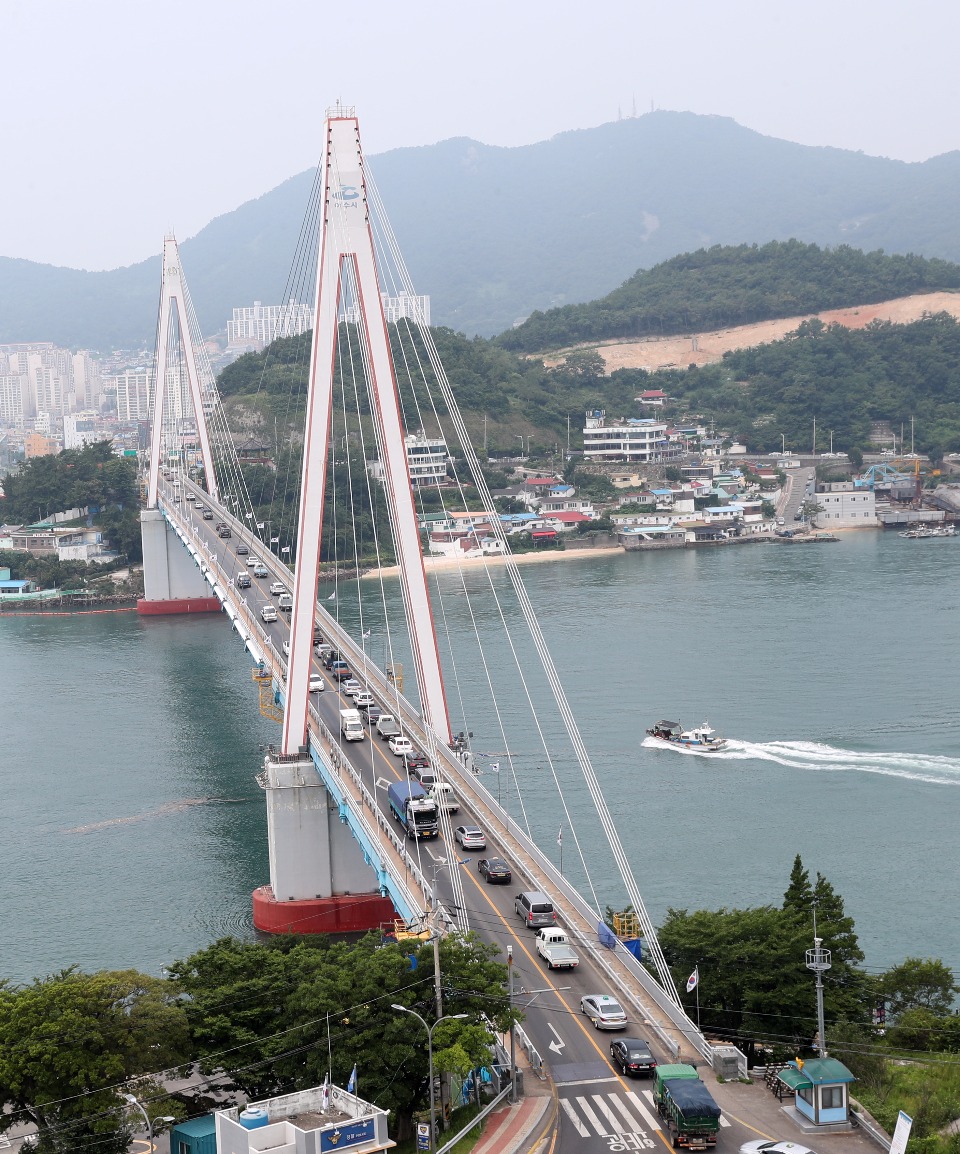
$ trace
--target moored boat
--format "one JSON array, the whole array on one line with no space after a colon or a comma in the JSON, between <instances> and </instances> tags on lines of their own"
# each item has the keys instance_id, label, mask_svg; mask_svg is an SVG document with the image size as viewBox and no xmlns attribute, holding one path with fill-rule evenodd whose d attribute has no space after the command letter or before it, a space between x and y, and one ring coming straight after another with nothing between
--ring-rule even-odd
<instances>
[{"instance_id":1,"label":"moored boat","mask_svg":"<svg viewBox=\"0 0 960 1154\"><path fill-rule=\"evenodd\" d=\"M705 722L699 726L685 731L679 722L663 720L646 730L648 736L671 747L685 749L695 752L709 753L718 751L726 747L726 739L720 736Z\"/></svg>"}]
</instances>

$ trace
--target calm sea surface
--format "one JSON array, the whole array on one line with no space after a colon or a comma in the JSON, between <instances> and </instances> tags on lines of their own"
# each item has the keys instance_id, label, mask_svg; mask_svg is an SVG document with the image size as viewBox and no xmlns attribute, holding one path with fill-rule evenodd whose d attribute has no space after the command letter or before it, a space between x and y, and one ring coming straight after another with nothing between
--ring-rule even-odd
<instances>
[{"instance_id":1,"label":"calm sea surface","mask_svg":"<svg viewBox=\"0 0 960 1154\"><path fill-rule=\"evenodd\" d=\"M737 906L780 901L795 853L830 879L855 917L869 967L882 968L909 954L940 957L960 971L960 602L957 583L960 540L912 540L866 532L823 547L750 546L576 559L525 566L522 573L648 907L657 921L667 908ZM0 975L21 981L65 967L136 967L151 972L228 932L251 933L250 892L268 878L263 797L255 782L263 745L278 733L257 711L248 659L224 618L142 620L134 615L0 618L0 666L4 679L0 782L6 804L0 844L0 892L6 917L0 948ZM484 780L558 861L557 831L563 827L563 871L602 903L625 900L573 759L566 753L515 608L505 605L508 643L486 578L471 572L469 606L459 577L442 574L437 613L455 728L470 727ZM732 741L729 752L711 759L643 747L643 729L659 717L710 722ZM398 603L396 584L363 583L363 627L371 631L370 656L381 663L386 647L384 613ZM361 620L355 586L340 586L336 603L345 625ZM524 700L529 692L554 755L551 766ZM487 669L506 685L495 708L486 688ZM491 570L494 589L506 590L506 573Z\"/></svg>"}]
</instances>

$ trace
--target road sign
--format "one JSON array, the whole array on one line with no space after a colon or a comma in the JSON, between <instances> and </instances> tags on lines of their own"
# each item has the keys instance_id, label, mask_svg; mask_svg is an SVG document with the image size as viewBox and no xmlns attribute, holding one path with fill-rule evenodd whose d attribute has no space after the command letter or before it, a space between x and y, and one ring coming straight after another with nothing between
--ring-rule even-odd
<instances>
[{"instance_id":1,"label":"road sign","mask_svg":"<svg viewBox=\"0 0 960 1154\"><path fill-rule=\"evenodd\" d=\"M901 1110L899 1113L895 1130L888 1154L905 1154L906 1148L912 1125L912 1118Z\"/></svg>"},{"instance_id":2,"label":"road sign","mask_svg":"<svg viewBox=\"0 0 960 1154\"><path fill-rule=\"evenodd\" d=\"M417 1150L430 1150L430 1123L420 1122L417 1125Z\"/></svg>"}]
</instances>

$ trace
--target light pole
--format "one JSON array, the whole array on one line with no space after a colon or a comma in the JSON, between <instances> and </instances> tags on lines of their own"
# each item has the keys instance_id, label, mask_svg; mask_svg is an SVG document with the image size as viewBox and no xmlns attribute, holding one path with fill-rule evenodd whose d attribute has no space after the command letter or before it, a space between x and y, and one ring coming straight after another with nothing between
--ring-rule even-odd
<instances>
[{"instance_id":1,"label":"light pole","mask_svg":"<svg viewBox=\"0 0 960 1154\"><path fill-rule=\"evenodd\" d=\"M136 1107L142 1115L146 1123L149 1142L149 1148L151 1152L155 1149L153 1142L154 1136L153 1125L155 1121L166 1123L170 1122L174 1122L178 1119L172 1116L162 1116L152 1120L145 1108L135 1095L124 1093L123 1097L129 1104Z\"/></svg>"},{"instance_id":2,"label":"light pole","mask_svg":"<svg viewBox=\"0 0 960 1154\"><path fill-rule=\"evenodd\" d=\"M443 1021L455 1019L465 1019L469 1016L465 1014L446 1015L437 1019L432 1026L417 1012L399 1004L392 1004L391 1008L399 1012L407 1013L417 1018L425 1028L428 1038L429 1093L430 1097L430 1115L431 1119L430 1146L431 1151L436 1150L436 1119L434 1085L433 1058L432 1038L434 1029Z\"/></svg>"},{"instance_id":3,"label":"light pole","mask_svg":"<svg viewBox=\"0 0 960 1154\"><path fill-rule=\"evenodd\" d=\"M781 456L785 456L785 434L781 432L782 444L782 449Z\"/></svg>"}]
</instances>

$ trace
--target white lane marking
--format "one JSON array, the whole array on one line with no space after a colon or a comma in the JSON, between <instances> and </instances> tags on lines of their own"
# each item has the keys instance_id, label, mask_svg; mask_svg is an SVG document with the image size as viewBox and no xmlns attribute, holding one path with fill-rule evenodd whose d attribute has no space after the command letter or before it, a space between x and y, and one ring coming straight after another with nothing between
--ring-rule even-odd
<instances>
[{"instance_id":1,"label":"white lane marking","mask_svg":"<svg viewBox=\"0 0 960 1154\"><path fill-rule=\"evenodd\" d=\"M628 1099L635 1105L641 1117L652 1130L661 1130L661 1125L649 1111L639 1097L633 1091L629 1091L627 1095ZM649 1098L651 1105L653 1104L652 1094L648 1091L644 1091L644 1096Z\"/></svg>"},{"instance_id":2,"label":"white lane marking","mask_svg":"<svg viewBox=\"0 0 960 1154\"><path fill-rule=\"evenodd\" d=\"M581 1137L590 1137L590 1133L580 1120L570 1102L566 1098L561 1098L560 1103L571 1122Z\"/></svg>"},{"instance_id":3,"label":"white lane marking","mask_svg":"<svg viewBox=\"0 0 960 1154\"><path fill-rule=\"evenodd\" d=\"M593 1095L592 1097L597 1106L598 1110L605 1116L609 1124L613 1127L614 1133L620 1134L633 1131L625 1131L622 1121L616 1116L604 1100L602 1096L598 1095Z\"/></svg>"},{"instance_id":4,"label":"white lane marking","mask_svg":"<svg viewBox=\"0 0 960 1154\"><path fill-rule=\"evenodd\" d=\"M642 1120L639 1119L626 1108L628 1104L626 1100L618 1095L610 1095L610 1098L613 1103L627 1120L629 1128L627 1132L632 1133L646 1132L647 1128Z\"/></svg>"},{"instance_id":5,"label":"white lane marking","mask_svg":"<svg viewBox=\"0 0 960 1154\"><path fill-rule=\"evenodd\" d=\"M609 1136L599 1119L593 1111L586 1098L577 1096L576 1100L580 1108L599 1136L605 1137Z\"/></svg>"}]
</instances>

